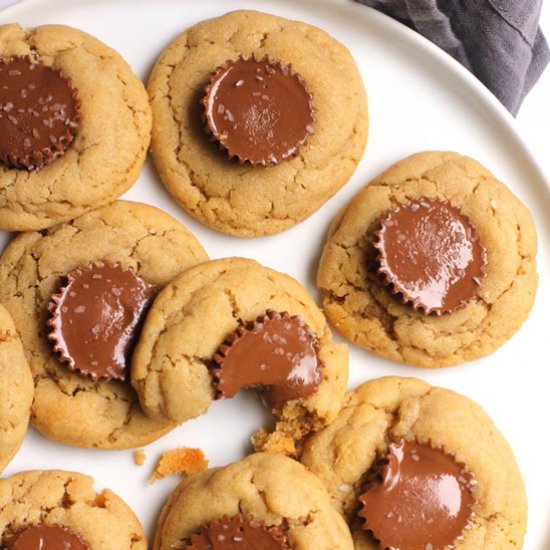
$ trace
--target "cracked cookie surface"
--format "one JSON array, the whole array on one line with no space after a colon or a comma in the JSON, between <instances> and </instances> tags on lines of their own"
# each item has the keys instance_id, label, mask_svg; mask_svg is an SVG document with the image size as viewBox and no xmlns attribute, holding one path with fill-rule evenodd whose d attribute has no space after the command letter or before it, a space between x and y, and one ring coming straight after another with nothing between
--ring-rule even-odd
<instances>
[{"instance_id":1,"label":"cracked cookie surface","mask_svg":"<svg viewBox=\"0 0 550 550\"><path fill-rule=\"evenodd\" d=\"M309 25L253 11L236 11L194 26L175 39L160 56L153 71L148 87L153 113L152 151L156 166L162 180L177 202L194 217L213 228L226 233L249 237L278 233L307 218L344 185L351 176L363 153L368 133L367 105L363 84L354 61L346 48L321 30ZM253 56L259 59L266 55L289 65L303 78L312 94L316 122L313 133L295 158L270 167L254 167L229 160L216 144L210 142L201 119L201 95L213 72L228 60Z\"/></svg>"},{"instance_id":2,"label":"cracked cookie surface","mask_svg":"<svg viewBox=\"0 0 550 550\"><path fill-rule=\"evenodd\" d=\"M50 470L52 471L28 471L0 480L0 545L3 549L9 537L26 527L37 524L56 525L66 528L79 535L88 544L89 550L147 550L147 544L143 529L134 513L122 499L107 489L97 494L94 490L92 478L78 473Z\"/></svg>"},{"instance_id":3,"label":"cracked cookie surface","mask_svg":"<svg viewBox=\"0 0 550 550\"><path fill-rule=\"evenodd\" d=\"M252 321L269 309L301 316L319 340L319 356L323 364L321 372L322 379L316 392L306 399L287 401L273 410L279 419L275 434L257 440L257 447L274 449L276 439L281 447L287 445L287 452L294 453L293 438L299 439L309 431L326 425L336 416L347 385L348 371L346 344L334 345L325 318L303 286L289 276L264 267L250 259L232 258L204 263L188 270L175 279L159 294L149 312L133 356L132 381L144 410L150 417L182 422L205 413L216 396L209 368L214 355L227 336L237 328L239 321Z\"/></svg>"},{"instance_id":4,"label":"cracked cookie surface","mask_svg":"<svg viewBox=\"0 0 550 550\"><path fill-rule=\"evenodd\" d=\"M231 517L241 514L245 517L252 515L256 521L264 520L267 525L280 526L288 537L292 547L298 550L353 550L353 544L349 531L343 519L332 507L326 491L318 479L297 462L281 455L258 453L223 468L216 468L188 477L174 491L162 510L155 537L153 550L183 549L201 525L221 518L225 515Z\"/></svg>"},{"instance_id":5,"label":"cracked cookie surface","mask_svg":"<svg viewBox=\"0 0 550 550\"><path fill-rule=\"evenodd\" d=\"M386 377L367 382L347 394L341 411L336 420L327 428L310 437L305 444L301 462L323 481L337 510L345 515L351 524L356 550L379 550L379 545L363 529L356 515L359 508L358 496L362 493L366 474L377 459L385 455L390 442L401 439L429 442L435 447L443 446L447 453L456 452L456 460L463 462L477 480L475 515L471 521L472 528L464 531L464 541L456 546L464 550L509 550L521 548L526 526L527 509L524 485L511 448L485 411L473 401L452 391L435 387L415 378Z\"/></svg>"},{"instance_id":6,"label":"cracked cookie surface","mask_svg":"<svg viewBox=\"0 0 550 550\"><path fill-rule=\"evenodd\" d=\"M22 345L12 320L8 312L0 304L0 474L16 453L24 439L28 426L33 395L33 385L32 378Z\"/></svg>"},{"instance_id":7,"label":"cracked cookie surface","mask_svg":"<svg viewBox=\"0 0 550 550\"><path fill-rule=\"evenodd\" d=\"M0 59L8 59L14 56L31 56L57 68L70 78L77 91L80 103L81 119L77 136L63 156L41 170L32 172L9 168L0 162L0 228L7 230L31 230L42 229L74 218L94 208L111 202L130 188L139 175L150 142L151 114L146 92L143 85L119 54L93 37L79 30L59 25L50 25L24 30L17 24L0 26Z\"/></svg>"},{"instance_id":8,"label":"cracked cookie surface","mask_svg":"<svg viewBox=\"0 0 550 550\"><path fill-rule=\"evenodd\" d=\"M34 379L35 391L32 422L37 429L51 439L74 446L114 449L142 446L158 438L174 426L169 422L150 420L143 413L129 382L111 381L94 382L71 371L62 365L47 338L48 304L53 293L57 293L66 274L79 266L85 266L95 261L120 262L123 268L133 268L138 275L153 284L164 286L183 270L208 259L206 254L193 235L171 216L151 206L123 201L118 201L86 214L69 223L56 226L47 231L22 233L9 244L0 260L0 300L11 314L21 337Z\"/></svg>"},{"instance_id":9,"label":"cracked cookie surface","mask_svg":"<svg viewBox=\"0 0 550 550\"><path fill-rule=\"evenodd\" d=\"M476 161L454 153L426 152L414 155L395 164L375 179L350 202L332 223L318 269L317 284L324 294L323 302L326 315L339 332L356 344L386 358L423 367L439 367L453 365L490 354L512 337L526 319L533 305L538 281L536 270L536 230L530 213L508 188ZM437 317L417 312L390 293L376 272L376 252L373 241L381 219L391 210L422 196L448 200L470 219L487 251L486 275L475 295L463 309Z\"/></svg>"}]
</instances>

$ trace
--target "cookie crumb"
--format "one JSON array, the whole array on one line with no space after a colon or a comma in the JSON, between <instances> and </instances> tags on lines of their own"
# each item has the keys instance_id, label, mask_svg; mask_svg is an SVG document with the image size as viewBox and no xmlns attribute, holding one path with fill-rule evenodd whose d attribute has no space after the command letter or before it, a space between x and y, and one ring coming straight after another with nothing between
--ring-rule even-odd
<instances>
[{"instance_id":1,"label":"cookie crumb","mask_svg":"<svg viewBox=\"0 0 550 550\"><path fill-rule=\"evenodd\" d=\"M285 456L296 457L297 453L296 444L294 439L291 435L277 431L270 433L264 429L260 429L251 437L251 442L256 452L266 452L287 455Z\"/></svg>"},{"instance_id":2,"label":"cookie crumb","mask_svg":"<svg viewBox=\"0 0 550 550\"><path fill-rule=\"evenodd\" d=\"M149 483L152 484L157 480L175 474L184 474L188 475L206 470L208 466L208 461L201 449L189 448L181 448L171 450L166 452L160 457L155 470L150 478Z\"/></svg>"},{"instance_id":3,"label":"cookie crumb","mask_svg":"<svg viewBox=\"0 0 550 550\"><path fill-rule=\"evenodd\" d=\"M134 452L134 461L137 466L142 466L146 460L146 455L142 448Z\"/></svg>"}]
</instances>

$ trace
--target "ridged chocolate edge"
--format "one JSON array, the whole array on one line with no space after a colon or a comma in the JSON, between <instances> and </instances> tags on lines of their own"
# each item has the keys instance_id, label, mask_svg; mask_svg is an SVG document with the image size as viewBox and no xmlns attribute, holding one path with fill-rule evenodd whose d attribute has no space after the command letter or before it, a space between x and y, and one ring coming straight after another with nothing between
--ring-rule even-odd
<instances>
[{"instance_id":1,"label":"ridged chocolate edge","mask_svg":"<svg viewBox=\"0 0 550 550\"><path fill-rule=\"evenodd\" d=\"M433 450L439 451L444 455L452 459L455 464L459 466L463 475L468 476L468 486L470 493L474 499L474 503L472 504L469 519L462 532L472 529L473 524L473 520L476 516L474 509L479 502L475 496L477 488L477 482L473 473L469 471L465 462L456 460L456 451L447 452L444 445L434 445L430 437L426 442L422 442L416 437L411 441L418 445L423 446L428 446ZM377 538L373 530L368 527L368 518L362 514L363 508L356 513L363 521L362 526L364 530L370 532L383 549L392 546ZM385 456L379 460L386 460L390 453L389 449L389 445L393 444L401 444L402 441L409 442L404 438L400 438L398 443L392 441L388 446L388 450ZM363 490L358 499L364 507L363 497L367 494L371 484L367 484L366 490ZM380 468L380 473L383 479L388 466L388 461ZM453 543L465 540L462 534L454 539ZM453 544L446 546L446 550L453 550L457 547Z\"/></svg>"},{"instance_id":2,"label":"ridged chocolate edge","mask_svg":"<svg viewBox=\"0 0 550 550\"><path fill-rule=\"evenodd\" d=\"M93 261L85 267L80 266L65 275L66 280L57 293L51 296L47 308L50 314L47 324L51 330L46 338L53 343L53 351L58 354L58 360L62 363L70 370L82 376L91 378L94 383L101 379L104 381L117 380L124 381L126 376L101 376L93 372L85 372L79 369L60 338L61 328L58 323L61 303L70 285L74 281L85 272L89 272L96 268L101 268L107 265L113 268L118 269L122 272L130 272L134 275L136 275L135 271L131 268L122 268L121 263L117 262L113 264L101 261Z\"/></svg>"},{"instance_id":3,"label":"ridged chocolate edge","mask_svg":"<svg viewBox=\"0 0 550 550\"><path fill-rule=\"evenodd\" d=\"M43 521L38 523L32 523L28 525L23 526L15 531L9 538L5 541L0 540L0 542L6 544L6 550L10 550L16 539L18 535L28 528L34 526L39 526L45 523ZM64 531L69 533L75 537L79 539L83 546L89 549L89 545L84 539L82 534L74 531L68 527L57 523L51 524L45 524L45 525L58 528Z\"/></svg>"},{"instance_id":4,"label":"ridged chocolate edge","mask_svg":"<svg viewBox=\"0 0 550 550\"><path fill-rule=\"evenodd\" d=\"M297 315L291 315L287 312L279 312L272 310L266 310L264 313L259 315L255 320L246 322L240 321L237 327L233 332L229 333L213 355L212 360L213 365L210 369L213 384L216 389L216 399L224 399L223 393L219 389L219 383L222 376L223 362L231 347L247 333L259 332L265 319L276 320L280 320L284 319L291 320L298 320L312 339L320 370L324 369L324 364L320 357L320 352L319 339L317 335L309 326L301 316Z\"/></svg>"},{"instance_id":5,"label":"ridged chocolate edge","mask_svg":"<svg viewBox=\"0 0 550 550\"><path fill-rule=\"evenodd\" d=\"M38 150L22 157L19 157L8 154L4 155L0 154L0 159L8 168L23 169L29 171L38 171L64 155L78 133L81 119L81 103L76 89L73 85L70 77L63 74L61 69L45 64L41 60L34 59L29 56L13 56L8 60L0 59L0 63L7 64L14 60L29 60L30 64L35 66L40 64L50 68L54 72L64 81L70 90L73 99L75 103L76 116L67 127L65 134L59 138L57 142L49 147Z\"/></svg>"},{"instance_id":6,"label":"ridged chocolate edge","mask_svg":"<svg viewBox=\"0 0 550 550\"><path fill-rule=\"evenodd\" d=\"M405 204L401 205L396 209L390 211L380 223L381 228L374 233L375 240L372 245L378 252L376 259L378 263L377 271L382 277L384 282L392 294L401 298L402 304L409 305L416 311L420 311L426 315L434 314L439 317L445 314L449 314L459 310L466 306L469 300L462 300L459 305L453 308L431 308L410 296L403 288L397 285L387 263L383 250L383 242L388 221L392 221L395 215L405 208L409 208L414 202L441 203L448 205L462 216L467 219L472 231L469 237L470 241L479 243L483 253L483 263L481 267L481 276L474 282L480 287L487 274L485 269L488 263L487 250L483 245L473 223L471 223L470 218L448 200L441 200L436 197L420 197L412 200Z\"/></svg>"},{"instance_id":7,"label":"ridged chocolate edge","mask_svg":"<svg viewBox=\"0 0 550 550\"><path fill-rule=\"evenodd\" d=\"M253 166L268 166L275 165L288 158L296 157L299 149L307 143L308 136L313 133L306 130L306 135L296 145L296 153L282 159L255 161L247 157L243 158L237 154L232 152L214 133L210 127L206 114L208 107L208 100L212 87L217 80L220 74L226 70L228 66L239 61L246 62L255 56L251 55L248 59L241 55L236 60L228 59L224 65L218 66L211 76L209 83L205 86L203 95L200 102L204 108L203 115L204 130L210 137L210 141L218 143L220 151L225 152L230 160L235 159L242 165L248 163ZM279 60L272 63L266 53L260 60L254 59L260 63L264 62L271 66L278 66L284 74L287 70L286 76L296 77L300 83L304 88L309 99L309 107L313 120L314 125L317 121L315 114L315 109L312 103L313 96L303 78L297 73L292 71L292 63L286 64Z\"/></svg>"},{"instance_id":8,"label":"ridged chocolate edge","mask_svg":"<svg viewBox=\"0 0 550 550\"><path fill-rule=\"evenodd\" d=\"M281 526L273 525L269 526L264 520L256 520L251 514L245 518L239 512L236 516L230 517L226 514L219 519L211 521L200 526L197 533L195 533L191 536L190 543L184 549L191 550L195 548L195 544L206 541L206 538L202 531L207 531L214 525L219 527L223 525L230 525L239 527L245 525L249 526L255 529L259 529L264 532L269 534L274 541L279 545L281 550L292 550L288 540L288 537Z\"/></svg>"}]
</instances>

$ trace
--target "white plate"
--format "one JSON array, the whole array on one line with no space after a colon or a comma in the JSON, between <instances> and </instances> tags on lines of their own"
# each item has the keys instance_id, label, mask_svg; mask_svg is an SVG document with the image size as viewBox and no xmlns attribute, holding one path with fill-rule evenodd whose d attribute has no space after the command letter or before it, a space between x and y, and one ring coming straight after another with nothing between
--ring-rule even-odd
<instances>
[{"instance_id":1,"label":"white plate","mask_svg":"<svg viewBox=\"0 0 550 550\"><path fill-rule=\"evenodd\" d=\"M371 129L367 152L350 183L308 220L283 234L263 239L243 240L220 235L200 225L178 208L161 186L150 161L127 198L151 203L175 215L196 234L212 258L237 255L250 257L299 279L318 298L314 280L319 255L330 220L370 179L393 162L412 153L428 149L448 149L471 155L487 166L529 206L536 219L540 240L539 265L541 284L533 312L518 335L489 358L438 371L417 369L386 361L351 346L351 388L365 380L387 374L422 377L433 384L449 387L473 398L488 410L515 450L527 486L530 510L526 549L541 550L550 548L550 466L550 443L547 430L550 379L546 346L550 324L549 278L550 274L550 187L516 133L512 119L491 94L460 65L416 33L378 13L347 0L205 0L198 2L147 0L100 1L84 0L26 0L0 13L0 22L19 21L26 27L59 22L84 29L118 50L130 63L137 74L145 80L159 52L183 29L201 20L238 8L258 9L318 25L346 44L351 50L361 70L369 96ZM32 430L5 475L26 469L55 468L81 471L95 476L97 488L109 487L123 497L138 514L150 537L153 533L154 524L161 505L178 482L176 476L158 482L152 487L146 484L155 460L164 451L181 445L202 447L213 465L222 465L242 457L248 448L248 438L260 424L270 421L258 402L243 394L232 401L215 403L204 417L188 422L146 449L148 460L142 469L134 465L131 451L112 452L79 450L51 443Z\"/></svg>"}]
</instances>

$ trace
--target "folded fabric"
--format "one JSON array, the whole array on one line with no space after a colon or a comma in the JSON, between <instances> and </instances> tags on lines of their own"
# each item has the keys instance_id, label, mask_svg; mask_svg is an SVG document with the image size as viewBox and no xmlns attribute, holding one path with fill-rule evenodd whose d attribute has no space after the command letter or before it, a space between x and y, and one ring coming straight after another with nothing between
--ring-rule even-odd
<instances>
[{"instance_id":1,"label":"folded fabric","mask_svg":"<svg viewBox=\"0 0 550 550\"><path fill-rule=\"evenodd\" d=\"M550 59L550 53L545 39L538 25L542 0L435 0L356 0L385 13L414 29L450 54L480 79L496 96L512 114L516 114L525 96L537 81Z\"/></svg>"},{"instance_id":2,"label":"folded fabric","mask_svg":"<svg viewBox=\"0 0 550 550\"><path fill-rule=\"evenodd\" d=\"M7 7L20 1L21 0L0 0L0 9L6 8Z\"/></svg>"}]
</instances>

